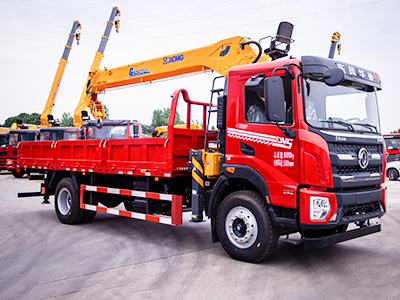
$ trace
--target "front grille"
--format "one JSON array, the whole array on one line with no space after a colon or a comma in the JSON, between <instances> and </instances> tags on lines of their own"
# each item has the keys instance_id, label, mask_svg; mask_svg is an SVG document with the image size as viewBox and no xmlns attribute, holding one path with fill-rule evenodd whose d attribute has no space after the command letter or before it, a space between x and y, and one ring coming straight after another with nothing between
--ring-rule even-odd
<instances>
[{"instance_id":1,"label":"front grille","mask_svg":"<svg viewBox=\"0 0 400 300\"><path fill-rule=\"evenodd\" d=\"M343 207L343 214L342 216L344 221L354 221L359 220L365 218L371 218L372 216L376 216L380 214L381 212L380 206L378 201L376 201L376 202L346 206Z\"/></svg>"},{"instance_id":2,"label":"front grille","mask_svg":"<svg viewBox=\"0 0 400 300\"><path fill-rule=\"evenodd\" d=\"M340 166L336 167L336 173L340 175L347 175L361 173L369 173L371 174L380 172L380 169L378 165L370 165L366 167L368 168L363 169L359 166Z\"/></svg>"},{"instance_id":3,"label":"front grille","mask_svg":"<svg viewBox=\"0 0 400 300\"><path fill-rule=\"evenodd\" d=\"M346 144L330 144L331 146L331 151L332 151L338 154L358 153L359 149L363 147L364 148L371 154L380 153L380 146L376 145L364 145Z\"/></svg>"},{"instance_id":4,"label":"front grille","mask_svg":"<svg viewBox=\"0 0 400 300\"><path fill-rule=\"evenodd\" d=\"M387 162L398 161L399 161L400 155L400 154L389 154L387 157Z\"/></svg>"},{"instance_id":5,"label":"front grille","mask_svg":"<svg viewBox=\"0 0 400 300\"><path fill-rule=\"evenodd\" d=\"M372 186L380 183L382 176L382 160L383 144L367 144L345 143L328 143L329 152L331 161L332 172L334 184L334 188L339 189L347 189L355 187L360 189L366 186ZM364 148L367 150L369 157L369 162L366 168L363 169L359 164L358 157L361 148Z\"/></svg>"}]
</instances>

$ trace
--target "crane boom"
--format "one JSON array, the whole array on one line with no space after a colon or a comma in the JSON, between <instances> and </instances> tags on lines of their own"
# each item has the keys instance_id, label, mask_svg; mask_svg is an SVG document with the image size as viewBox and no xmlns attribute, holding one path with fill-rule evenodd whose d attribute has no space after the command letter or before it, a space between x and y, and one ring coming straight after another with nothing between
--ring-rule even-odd
<instances>
[{"instance_id":1,"label":"crane boom","mask_svg":"<svg viewBox=\"0 0 400 300\"><path fill-rule=\"evenodd\" d=\"M248 64L256 62L262 62L269 61L270 57L262 52L261 46L256 42L244 37L238 36L225 39L207 46L195 49L127 65L111 69L101 70L93 67L88 79L86 91L91 91L87 94L86 101L92 102L86 105L92 107L92 114L96 119L101 120L103 115L101 112L103 106L101 102L97 101L97 93L107 89L112 88L153 81L181 75L210 70L215 71L222 75L227 76L229 69L235 66ZM83 105L75 111L75 121L85 107Z\"/></svg>"},{"instance_id":2,"label":"crane boom","mask_svg":"<svg viewBox=\"0 0 400 300\"><path fill-rule=\"evenodd\" d=\"M179 52L174 54L123 66L112 69L102 70L97 70L94 75L92 81L92 88L98 92L106 89L157 80L185 74L210 70L215 71L223 76L227 76L229 69L234 66L249 64L255 60L260 50L252 47L252 45L244 47L240 44L251 41L243 37L237 36L231 38L225 39L207 46L183 52ZM269 57L262 53L258 61L268 61Z\"/></svg>"},{"instance_id":3,"label":"crane boom","mask_svg":"<svg viewBox=\"0 0 400 300\"><path fill-rule=\"evenodd\" d=\"M77 21L74 21L67 43L65 46L63 54L60 60L58 68L50 91L45 107L40 117L41 127L49 127L50 125L49 121L53 120L52 113L53 108L56 96L59 89L60 84L68 59L75 36L79 45L80 33L76 33L77 30L81 28L81 24Z\"/></svg>"},{"instance_id":4,"label":"crane boom","mask_svg":"<svg viewBox=\"0 0 400 300\"><path fill-rule=\"evenodd\" d=\"M81 126L83 124L81 115L81 111L85 111L87 107L92 107L91 90L91 85L92 73L97 71L99 67L102 59L104 55L104 51L106 47L114 22L115 18L120 15L120 10L115 6L112 10L110 17L103 35L98 49L96 53L88 76L79 102L75 110L74 115L74 126L77 127ZM101 105L101 109L95 111L91 109L93 115L97 118L104 119L105 115L103 107ZM115 23L115 24L118 33L119 23L119 19Z\"/></svg>"}]
</instances>

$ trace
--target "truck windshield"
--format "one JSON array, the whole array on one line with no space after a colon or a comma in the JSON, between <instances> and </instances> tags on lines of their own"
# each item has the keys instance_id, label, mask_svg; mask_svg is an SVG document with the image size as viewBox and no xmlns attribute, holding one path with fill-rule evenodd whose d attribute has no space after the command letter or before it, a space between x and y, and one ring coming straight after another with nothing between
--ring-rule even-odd
<instances>
[{"instance_id":1,"label":"truck windshield","mask_svg":"<svg viewBox=\"0 0 400 300\"><path fill-rule=\"evenodd\" d=\"M380 134L380 126L378 109L375 89L373 87L360 84L355 84L351 86L340 85L331 87L320 81L306 79L304 83L305 113L306 122L313 127L324 129L330 129L346 131Z\"/></svg>"},{"instance_id":2,"label":"truck windshield","mask_svg":"<svg viewBox=\"0 0 400 300\"><path fill-rule=\"evenodd\" d=\"M36 139L36 134L34 133L11 133L10 136L9 145L16 145L19 143L17 142L26 141L35 141Z\"/></svg>"},{"instance_id":3,"label":"truck windshield","mask_svg":"<svg viewBox=\"0 0 400 300\"><path fill-rule=\"evenodd\" d=\"M119 125L109 126L105 125L100 129L95 126L88 126L88 131L87 138L90 139L122 139L126 138L126 135L127 125Z\"/></svg>"},{"instance_id":4,"label":"truck windshield","mask_svg":"<svg viewBox=\"0 0 400 300\"><path fill-rule=\"evenodd\" d=\"M6 135L5 134L1 134L0 137L0 146L2 146L6 144Z\"/></svg>"},{"instance_id":5,"label":"truck windshield","mask_svg":"<svg viewBox=\"0 0 400 300\"><path fill-rule=\"evenodd\" d=\"M389 150L396 150L400 149L400 135L395 135L397 136L392 135L394 136L384 136L384 139L386 144L386 148Z\"/></svg>"},{"instance_id":6,"label":"truck windshield","mask_svg":"<svg viewBox=\"0 0 400 300\"><path fill-rule=\"evenodd\" d=\"M76 140L78 135L78 131L74 129L70 129L72 130L58 130L46 131L44 130L40 132L40 140L43 141L52 140L50 141L57 140Z\"/></svg>"}]
</instances>

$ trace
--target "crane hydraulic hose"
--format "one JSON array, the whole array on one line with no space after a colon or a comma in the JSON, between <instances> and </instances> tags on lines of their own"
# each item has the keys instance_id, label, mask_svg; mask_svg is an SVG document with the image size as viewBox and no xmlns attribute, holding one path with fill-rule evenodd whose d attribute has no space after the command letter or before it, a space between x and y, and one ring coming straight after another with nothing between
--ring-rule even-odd
<instances>
[{"instance_id":1,"label":"crane hydraulic hose","mask_svg":"<svg viewBox=\"0 0 400 300\"><path fill-rule=\"evenodd\" d=\"M255 41L247 41L249 42L245 42L239 43L242 50L245 48L243 47L252 43L256 45L258 47L259 51L258 55L257 56L253 62L251 63L256 63L258 61L262 54L262 48L260 44L261 43L259 43Z\"/></svg>"}]
</instances>

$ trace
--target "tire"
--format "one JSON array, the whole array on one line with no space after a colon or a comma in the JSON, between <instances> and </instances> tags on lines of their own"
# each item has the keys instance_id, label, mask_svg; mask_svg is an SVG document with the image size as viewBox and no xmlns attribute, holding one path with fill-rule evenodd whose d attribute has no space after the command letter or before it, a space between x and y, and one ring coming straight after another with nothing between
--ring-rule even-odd
<instances>
[{"instance_id":1,"label":"tire","mask_svg":"<svg viewBox=\"0 0 400 300\"><path fill-rule=\"evenodd\" d=\"M82 223L88 223L92 221L96 215L97 211L84 210L83 216L81 221L79 222Z\"/></svg>"},{"instance_id":2,"label":"tire","mask_svg":"<svg viewBox=\"0 0 400 300\"><path fill-rule=\"evenodd\" d=\"M81 221L79 222L82 223L88 223L92 221L96 215L98 211L84 210L83 216ZM96 197L92 197L90 204L93 205L97 206L98 205L98 201L97 201ZM84 203L88 203L85 198L86 196L84 193Z\"/></svg>"},{"instance_id":3,"label":"tire","mask_svg":"<svg viewBox=\"0 0 400 300\"><path fill-rule=\"evenodd\" d=\"M227 253L234 259L249 262L259 262L263 260L274 251L278 242L279 235L272 223L261 195L255 192L246 190L235 192L227 196L222 202L219 208L217 216L217 231L222 246Z\"/></svg>"},{"instance_id":4,"label":"tire","mask_svg":"<svg viewBox=\"0 0 400 300\"><path fill-rule=\"evenodd\" d=\"M57 216L61 223L68 224L75 224L79 223L82 219L84 214L84 210L80 208L79 192L77 188L74 184L71 178L64 178L58 183L55 194L55 208Z\"/></svg>"},{"instance_id":5,"label":"tire","mask_svg":"<svg viewBox=\"0 0 400 300\"><path fill-rule=\"evenodd\" d=\"M16 169L13 169L12 171L12 175L16 178L22 178L24 175L25 174L24 171L20 170L20 172L17 172Z\"/></svg>"},{"instance_id":6,"label":"tire","mask_svg":"<svg viewBox=\"0 0 400 300\"><path fill-rule=\"evenodd\" d=\"M390 169L388 169L387 174L387 178L388 176L389 180L393 181L397 181L398 177L399 177L399 173L396 169L392 168Z\"/></svg>"}]
</instances>

